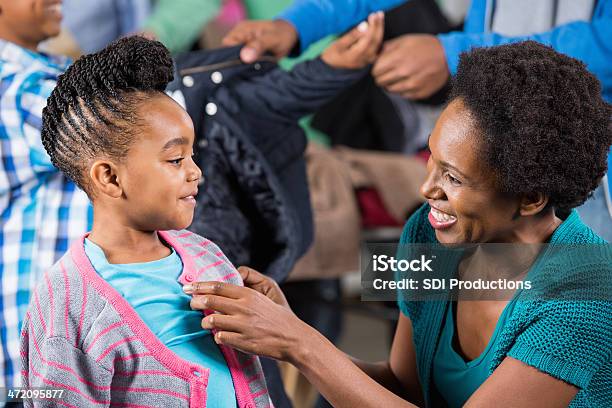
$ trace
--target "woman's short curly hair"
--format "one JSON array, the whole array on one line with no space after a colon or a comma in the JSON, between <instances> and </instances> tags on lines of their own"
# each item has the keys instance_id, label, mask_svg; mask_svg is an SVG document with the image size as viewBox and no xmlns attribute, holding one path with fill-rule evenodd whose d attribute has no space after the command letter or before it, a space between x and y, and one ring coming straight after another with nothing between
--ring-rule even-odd
<instances>
[{"instance_id":1,"label":"woman's short curly hair","mask_svg":"<svg viewBox=\"0 0 612 408\"><path fill-rule=\"evenodd\" d=\"M612 141L612 107L602 99L600 83L586 68L582 62L557 52L551 48L532 41L502 46L476 49L462 54L450 97L451 101L458 98L465 104L484 140L482 153L488 165L496 171L500 191L514 193L544 193L549 197L549 205L564 212L582 204L597 186L607 169L607 157Z\"/></svg>"},{"instance_id":2,"label":"woman's short curly hair","mask_svg":"<svg viewBox=\"0 0 612 408\"><path fill-rule=\"evenodd\" d=\"M137 127L141 122L139 115L139 105L156 93L161 94L173 77L173 62L167 49L161 43L137 35L117 40L99 52L83 56L71 65L60 77L43 110L42 143L53 164L62 171L82 189L92 196L85 172L91 161L101 157L122 160L126 155L135 138Z\"/></svg>"}]
</instances>

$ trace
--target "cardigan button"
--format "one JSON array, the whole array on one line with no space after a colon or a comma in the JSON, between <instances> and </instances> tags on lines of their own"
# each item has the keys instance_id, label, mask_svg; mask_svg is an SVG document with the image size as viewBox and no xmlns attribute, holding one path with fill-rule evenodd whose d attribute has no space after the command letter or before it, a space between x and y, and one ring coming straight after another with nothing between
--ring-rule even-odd
<instances>
[{"instance_id":1,"label":"cardigan button","mask_svg":"<svg viewBox=\"0 0 612 408\"><path fill-rule=\"evenodd\" d=\"M201 377L201 373L198 371L194 369L193 371L192 369L192 374L197 377Z\"/></svg>"},{"instance_id":2,"label":"cardigan button","mask_svg":"<svg viewBox=\"0 0 612 408\"><path fill-rule=\"evenodd\" d=\"M185 280L188 282L193 282L194 278L194 276L190 274L189 274L185 276Z\"/></svg>"}]
</instances>

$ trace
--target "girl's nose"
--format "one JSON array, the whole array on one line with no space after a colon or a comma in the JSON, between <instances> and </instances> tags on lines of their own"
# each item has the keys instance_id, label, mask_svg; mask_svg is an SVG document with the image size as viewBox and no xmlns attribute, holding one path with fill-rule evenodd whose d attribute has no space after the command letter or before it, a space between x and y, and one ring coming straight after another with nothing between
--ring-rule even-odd
<instances>
[{"instance_id":1,"label":"girl's nose","mask_svg":"<svg viewBox=\"0 0 612 408\"><path fill-rule=\"evenodd\" d=\"M192 159L191 162L191 166L190 171L188 175L188 180L189 182L196 181L200 180L202 177L202 171Z\"/></svg>"}]
</instances>

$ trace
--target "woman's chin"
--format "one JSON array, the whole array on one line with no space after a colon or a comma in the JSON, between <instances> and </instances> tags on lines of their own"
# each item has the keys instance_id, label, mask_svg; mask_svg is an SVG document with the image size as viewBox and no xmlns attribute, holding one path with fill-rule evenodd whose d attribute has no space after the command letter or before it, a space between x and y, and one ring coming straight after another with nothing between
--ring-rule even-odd
<instances>
[{"instance_id":1,"label":"woman's chin","mask_svg":"<svg viewBox=\"0 0 612 408\"><path fill-rule=\"evenodd\" d=\"M447 229L436 229L435 232L436 238L439 243L445 246L449 246L458 245L463 243L457 236Z\"/></svg>"}]
</instances>

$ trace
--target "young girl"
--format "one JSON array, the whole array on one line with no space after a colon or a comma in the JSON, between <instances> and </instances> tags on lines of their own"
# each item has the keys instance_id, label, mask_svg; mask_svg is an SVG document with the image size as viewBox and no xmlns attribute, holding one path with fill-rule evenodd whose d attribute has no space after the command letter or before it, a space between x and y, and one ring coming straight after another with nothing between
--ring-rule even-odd
<instances>
[{"instance_id":1,"label":"young girl","mask_svg":"<svg viewBox=\"0 0 612 408\"><path fill-rule=\"evenodd\" d=\"M183 293L182 286L195 281L222 281L242 285L240 275L216 245L206 239L184 230L192 221L201 172L192 159L194 131L191 119L182 108L163 92L173 75L172 60L162 43L138 37L129 37L117 41L98 53L85 56L73 64L59 80L43 113L42 142L53 163L87 193L93 202L94 221L92 231L73 244L67 254L45 274L33 297L23 325L21 350L23 386L64 389L63 395L51 404L75 407L103 405L183 407L201 406L250 408L271 406L259 359L216 344L210 332L201 328L201 313L190 308L191 297ZM355 30L322 58L331 65L343 58L356 58L365 65L374 56L382 35L382 21L379 17L370 32Z\"/></svg>"},{"instance_id":2,"label":"young girl","mask_svg":"<svg viewBox=\"0 0 612 408\"><path fill-rule=\"evenodd\" d=\"M78 407L115 404L151 405L171 407L184 406L266 406L270 404L259 360L216 345L209 334L200 327L201 313L189 311L189 297L182 292L182 285L197 279L223 280L242 283L238 273L214 243L181 229L191 225L201 172L192 159L194 132L189 114L162 92L173 75L172 61L162 44L133 36L114 43L99 53L85 56L70 67L60 79L43 113L42 141L54 164L76 182L92 198L94 215L93 231L71 246L69 251L44 277L44 281L35 293L23 327L23 385L30 387L42 386L65 389L60 403Z\"/></svg>"}]
</instances>

